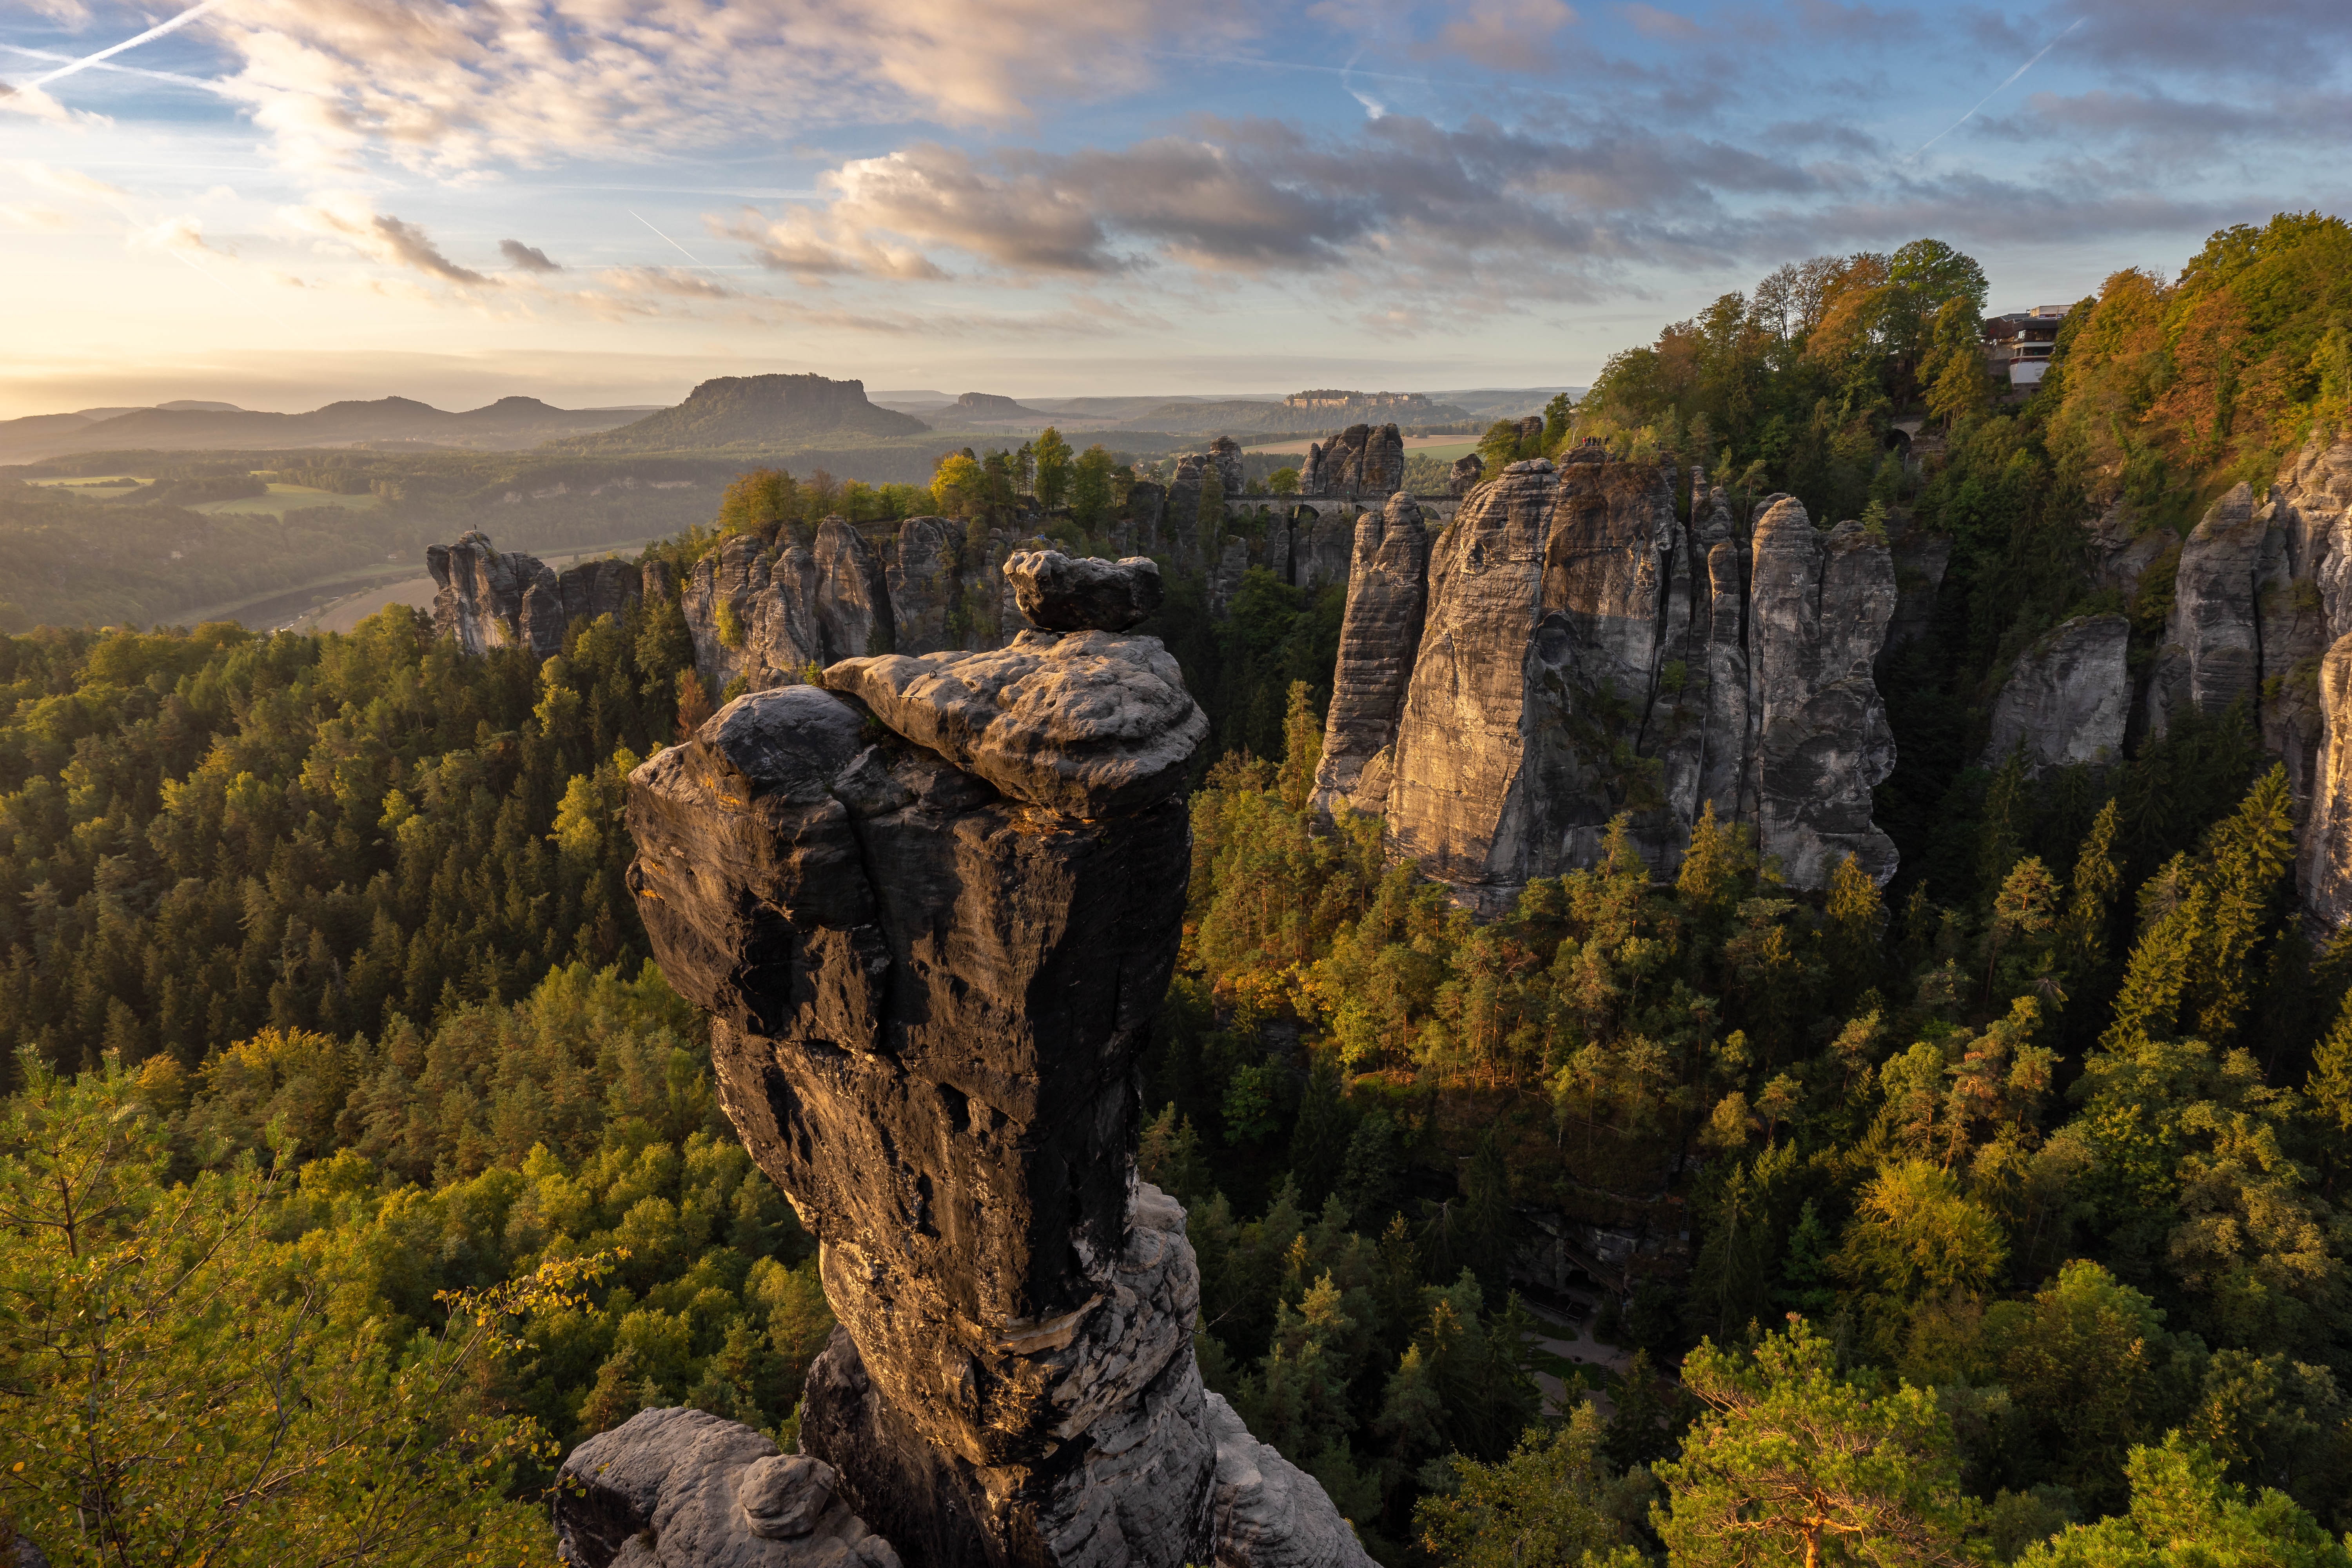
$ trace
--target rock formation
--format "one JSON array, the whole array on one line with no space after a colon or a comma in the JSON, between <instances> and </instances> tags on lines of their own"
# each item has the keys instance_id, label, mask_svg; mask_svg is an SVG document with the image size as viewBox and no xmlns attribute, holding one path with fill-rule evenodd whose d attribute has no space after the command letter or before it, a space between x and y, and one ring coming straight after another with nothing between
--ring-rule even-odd
<instances>
[{"instance_id":1,"label":"rock formation","mask_svg":"<svg viewBox=\"0 0 2352 1568\"><path fill-rule=\"evenodd\" d=\"M965 529L946 517L922 516L907 519L899 527L895 554L886 571L886 583L894 629L894 651L918 655L941 651L952 646L949 624L961 588L959 572L959 549Z\"/></svg>"},{"instance_id":2,"label":"rock formation","mask_svg":"<svg viewBox=\"0 0 2352 1568\"><path fill-rule=\"evenodd\" d=\"M2272 541L2270 509L2256 510L2250 485L2242 483L2215 503L2182 546L2173 605L2148 696L2149 729L2159 735L2167 729L2170 714L2184 705L2216 712L2241 699L2252 699L2262 679L2261 646L2255 599L2263 579L2284 569L2278 542Z\"/></svg>"},{"instance_id":3,"label":"rock formation","mask_svg":"<svg viewBox=\"0 0 2352 1568\"><path fill-rule=\"evenodd\" d=\"M1095 628L1124 632L1142 621L1159 607L1162 595L1158 563L1146 557L1129 558L1114 563L1069 557L1056 551L1015 553L1007 560L1003 574L1013 584L1019 611L1032 625L1048 631L1064 632Z\"/></svg>"},{"instance_id":4,"label":"rock formation","mask_svg":"<svg viewBox=\"0 0 2352 1568\"><path fill-rule=\"evenodd\" d=\"M899 1568L900 1559L889 1542L873 1534L843 1499L839 1473L819 1458L782 1455L772 1441L749 1428L688 1407L644 1410L621 1426L583 1442L564 1463L554 1511L560 1557L572 1568Z\"/></svg>"},{"instance_id":5,"label":"rock formation","mask_svg":"<svg viewBox=\"0 0 2352 1568\"><path fill-rule=\"evenodd\" d=\"M499 552L486 534L470 530L452 544L427 547L427 569L437 587L433 616L437 633L455 638L466 652L478 656L497 647L523 645L543 658L561 651L569 624L604 614L622 615L643 595L642 568L613 558L583 562L558 573L533 556L519 552Z\"/></svg>"},{"instance_id":6,"label":"rock formation","mask_svg":"<svg viewBox=\"0 0 2352 1568\"><path fill-rule=\"evenodd\" d=\"M1098 626L1024 633L997 651L851 658L824 670L823 683L747 694L632 774L627 820L639 849L628 879L669 982L711 1012L719 1100L755 1159L822 1241L821 1273L841 1330L811 1372L801 1426L805 1453L834 1468L839 1500L911 1560L940 1568L1006 1563L1176 1568L1186 1562L1369 1563L1318 1487L1263 1454L1202 1389L1191 1349L1199 1279L1178 1205L1134 1177L1137 1059L1174 960L1189 849L1186 767L1207 726L1158 640ZM1043 605L1067 620L1100 595L1045 592ZM1029 561L1013 569L1033 586L1078 575Z\"/></svg>"},{"instance_id":7,"label":"rock formation","mask_svg":"<svg viewBox=\"0 0 2352 1568\"><path fill-rule=\"evenodd\" d=\"M1477 452L1470 452L1456 459L1449 471L1449 494L1457 499L1466 497L1481 481L1484 476L1484 459Z\"/></svg>"},{"instance_id":8,"label":"rock formation","mask_svg":"<svg viewBox=\"0 0 2352 1568\"><path fill-rule=\"evenodd\" d=\"M1403 483L1403 445L1398 426L1388 424L1376 427L1367 425L1352 426L1325 443L1310 444L1306 462L1300 472L1300 495L1307 497L1379 499L1399 490Z\"/></svg>"},{"instance_id":9,"label":"rock formation","mask_svg":"<svg viewBox=\"0 0 2352 1568\"><path fill-rule=\"evenodd\" d=\"M835 515L819 523L812 548L749 532L729 537L719 550L697 562L682 589L681 602L700 675L721 689L738 679L753 690L800 679L809 666L888 650L895 646L895 618L882 564L856 528Z\"/></svg>"},{"instance_id":10,"label":"rock formation","mask_svg":"<svg viewBox=\"0 0 2352 1568\"><path fill-rule=\"evenodd\" d=\"M2063 624L2018 658L1994 702L1986 763L1996 767L2021 747L2032 768L2119 762L2123 756L2131 689L2126 662L2130 626L2127 617L2112 614L2079 617Z\"/></svg>"},{"instance_id":11,"label":"rock formation","mask_svg":"<svg viewBox=\"0 0 2352 1568\"><path fill-rule=\"evenodd\" d=\"M1386 803L1399 715L1422 636L1427 582L1429 541L1418 503L1410 494L1391 497L1383 511L1368 511L1357 520L1349 584L1323 747L1315 779L1314 800L1319 809L1332 813L1342 806L1378 813Z\"/></svg>"},{"instance_id":12,"label":"rock formation","mask_svg":"<svg viewBox=\"0 0 2352 1568\"><path fill-rule=\"evenodd\" d=\"M1719 820L1748 822L1797 883L1817 885L1848 852L1882 880L1894 871L1892 844L1870 824L1870 789L1893 768L1892 739L1871 673L1896 600L1892 554L1854 522L1822 532L1790 499L1769 504L1744 549L1725 494L1695 482L1694 524L1677 521L1671 469L1601 459L1597 451L1559 467L1543 458L1517 461L1480 488L1429 550L1422 631L1399 699L1393 668L1366 649L1343 651L1327 728L1318 800L1379 813L1392 858L1412 860L1480 910L1506 909L1528 880L1594 862L1611 819L1630 813L1635 841L1660 871L1672 869L1701 810L1712 804ZM1368 571L1365 552L1389 548L1390 513L1375 530L1360 525L1343 646L1355 627L1398 622L1412 596L1389 572ZM1392 711L1393 740L1380 739Z\"/></svg>"}]
</instances>

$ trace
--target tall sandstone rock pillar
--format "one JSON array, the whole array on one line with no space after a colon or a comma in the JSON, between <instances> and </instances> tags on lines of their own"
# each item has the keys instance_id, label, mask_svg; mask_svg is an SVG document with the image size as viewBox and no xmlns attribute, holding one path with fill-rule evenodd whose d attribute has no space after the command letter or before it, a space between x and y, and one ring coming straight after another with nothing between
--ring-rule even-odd
<instances>
[{"instance_id":1,"label":"tall sandstone rock pillar","mask_svg":"<svg viewBox=\"0 0 2352 1568\"><path fill-rule=\"evenodd\" d=\"M1050 553L1013 556L1005 568L1024 615L1066 632L1026 631L995 652L847 658L825 669L824 683L743 696L631 776L628 822L639 850L629 880L670 984L711 1012L719 1100L755 1159L822 1241L821 1276L842 1328L811 1373L801 1439L866 1527L916 1567L1169 1568L1193 1563L1369 1563L1318 1487L1250 1436L1201 1382L1191 1347L1199 1278L1179 1205L1136 1178L1137 1058L1175 960L1188 857L1187 767L1208 726L1158 640L1122 633L1159 600L1151 563L1076 563Z\"/></svg>"}]
</instances>

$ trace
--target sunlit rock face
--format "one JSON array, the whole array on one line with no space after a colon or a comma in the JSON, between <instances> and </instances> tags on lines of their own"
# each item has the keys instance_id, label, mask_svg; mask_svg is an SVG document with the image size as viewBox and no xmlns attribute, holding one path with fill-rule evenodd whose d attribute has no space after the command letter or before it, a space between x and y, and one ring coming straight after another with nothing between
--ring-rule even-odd
<instances>
[{"instance_id":1,"label":"sunlit rock face","mask_svg":"<svg viewBox=\"0 0 2352 1568\"><path fill-rule=\"evenodd\" d=\"M1426 550L1426 568L1416 582L1392 512L1361 518L1317 802L1381 816L1391 858L1412 861L1481 910L1506 910L1528 881L1596 862L1611 821L1621 814L1654 869L1671 871L1702 812L1750 826L1794 883L1819 886L1846 855L1882 881L1895 869L1893 845L1870 821L1870 789L1893 770L1893 741L1873 672L1898 599L1889 546L1856 521L1818 530L1793 499L1773 498L1743 531L1724 494L1693 476L1690 523L1681 521L1672 469L1603 459L1588 448L1563 463L1528 458L1481 482Z\"/></svg>"},{"instance_id":2,"label":"sunlit rock face","mask_svg":"<svg viewBox=\"0 0 2352 1568\"><path fill-rule=\"evenodd\" d=\"M455 639L466 652L478 656L497 647L524 646L542 658L561 652L568 626L604 615L623 616L644 594L644 568L613 558L581 563L558 573L525 552L498 552L486 534L471 530L452 544L428 546L426 566L437 588L433 616L437 633Z\"/></svg>"},{"instance_id":3,"label":"sunlit rock face","mask_svg":"<svg viewBox=\"0 0 2352 1568\"><path fill-rule=\"evenodd\" d=\"M1318 1486L1256 1448L1201 1384L1191 1342L1200 1286L1180 1206L1135 1177L1138 1058L1175 960L1188 861L1187 763L1208 726L1159 641L1119 632L1158 578L1125 565L1102 571L1015 556L1007 565L1021 604L1070 629L1026 631L992 652L859 657L833 663L815 684L742 696L631 776L628 823L639 851L628 879L669 983L711 1013L719 1100L751 1152L822 1241L821 1273L841 1330L810 1373L801 1440L860 1525L917 1563L1176 1567L1189 1562L1368 1563Z\"/></svg>"}]
</instances>

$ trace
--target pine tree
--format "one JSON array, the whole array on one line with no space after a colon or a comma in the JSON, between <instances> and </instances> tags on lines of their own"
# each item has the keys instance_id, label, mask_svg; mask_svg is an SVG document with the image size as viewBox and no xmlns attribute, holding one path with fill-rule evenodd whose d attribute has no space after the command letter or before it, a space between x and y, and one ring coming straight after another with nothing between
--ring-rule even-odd
<instances>
[{"instance_id":1,"label":"pine tree","mask_svg":"<svg viewBox=\"0 0 2352 1568\"><path fill-rule=\"evenodd\" d=\"M1311 707L1309 685L1304 680L1290 682L1283 728L1284 757L1276 780L1276 791L1285 805L1295 815L1306 811L1320 757L1323 726Z\"/></svg>"}]
</instances>

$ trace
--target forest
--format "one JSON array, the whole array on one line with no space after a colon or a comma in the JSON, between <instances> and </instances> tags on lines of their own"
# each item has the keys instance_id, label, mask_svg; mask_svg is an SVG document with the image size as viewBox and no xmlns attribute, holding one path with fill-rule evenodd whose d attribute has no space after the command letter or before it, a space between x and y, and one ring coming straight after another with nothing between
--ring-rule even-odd
<instances>
[{"instance_id":1,"label":"forest","mask_svg":"<svg viewBox=\"0 0 2352 1568\"><path fill-rule=\"evenodd\" d=\"M1613 837L1601 865L1530 886L1508 916L1480 924L1381 849L1377 824L1308 808L1342 605L1253 572L1223 617L1181 577L1157 621L1207 711L1181 959L1143 1071L1142 1173L1184 1201L1202 1273L1200 1365L1261 1436L1318 1478L1383 1563L2352 1564L2352 1229L2334 1205L2352 1107L2352 947L2299 916L2287 784L2242 710L2184 722L2104 770L1984 765L1985 710L2014 650L2094 599L2079 535L2117 500L2176 519L2346 414L2346 227L2296 216L2216 238L2176 279L2120 273L2069 313L2049 381L2028 401L2001 400L1973 356L1982 274L1940 246L1791 268L1619 360L1538 437L1499 426L1490 453L1588 439L1711 466L1748 499L1790 489L1822 517L1869 512L1953 541L1932 627L1883 674L1902 760L1878 802L1904 868L1885 889L1846 865L1822 893L1789 888L1744 829L1704 821L1671 877ZM60 1562L548 1562L544 1495L564 1451L645 1406L688 1403L791 1439L801 1374L831 1328L807 1237L714 1109L703 1021L662 983L623 886L622 779L707 705L675 598L572 628L559 657L462 656L414 612L387 610L348 635L47 627L0 640L0 1035L12 1048L0 1151L0 1513ZM929 489L955 516L1022 515L1085 548L1132 476L1036 454L950 454ZM804 480L743 480L669 554L799 518ZM1633 1240L1575 1266L1599 1316L1569 1329L1559 1240L1592 1229ZM1889 421L1921 411L1942 450L1889 459ZM2226 375L2179 345L2234 342ZM2151 637L2152 581L2123 606ZM1543 1348L1590 1331L1594 1362Z\"/></svg>"}]
</instances>

